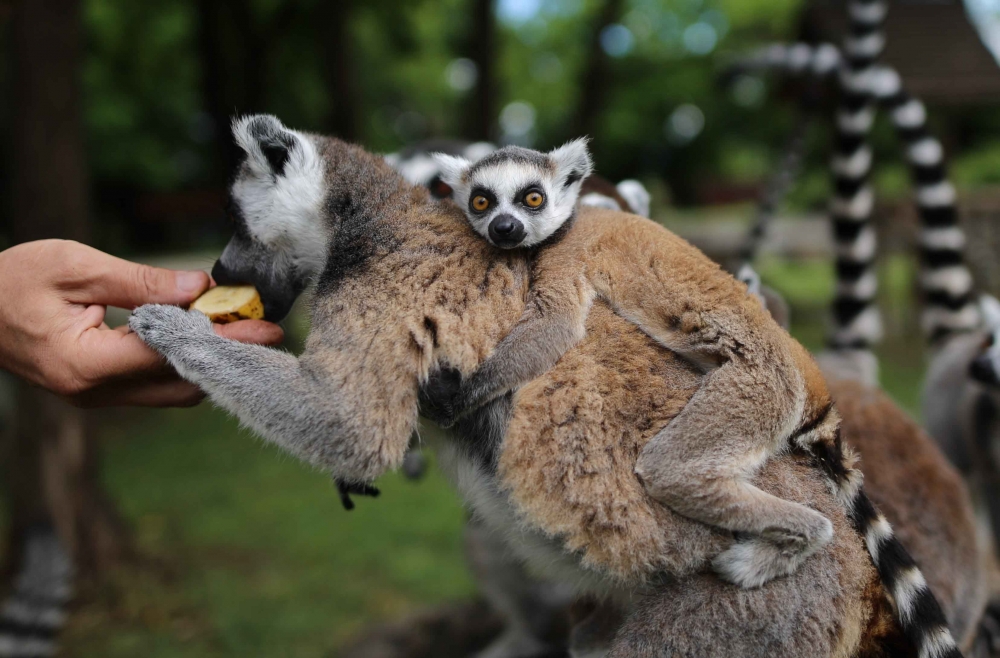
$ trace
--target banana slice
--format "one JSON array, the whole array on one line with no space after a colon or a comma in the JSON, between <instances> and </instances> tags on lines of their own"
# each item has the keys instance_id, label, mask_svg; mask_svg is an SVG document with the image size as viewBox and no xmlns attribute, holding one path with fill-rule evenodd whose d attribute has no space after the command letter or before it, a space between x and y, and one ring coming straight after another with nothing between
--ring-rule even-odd
<instances>
[{"instance_id":1,"label":"banana slice","mask_svg":"<svg viewBox=\"0 0 1000 658\"><path fill-rule=\"evenodd\" d=\"M253 286L218 286L209 290L191 304L191 309L200 311L209 317L212 322L221 323L228 323L243 319L264 319L264 308L260 295Z\"/></svg>"}]
</instances>

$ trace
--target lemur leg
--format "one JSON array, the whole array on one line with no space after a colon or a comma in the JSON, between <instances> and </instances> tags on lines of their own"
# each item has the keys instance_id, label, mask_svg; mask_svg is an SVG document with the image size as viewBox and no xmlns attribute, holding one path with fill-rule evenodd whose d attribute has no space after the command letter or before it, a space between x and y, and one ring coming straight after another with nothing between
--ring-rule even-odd
<instances>
[{"instance_id":1,"label":"lemur leg","mask_svg":"<svg viewBox=\"0 0 1000 658\"><path fill-rule=\"evenodd\" d=\"M677 417L642 449L635 470L649 495L687 517L748 536L717 557L713 565L723 578L744 587L757 587L778 576L791 574L807 556L828 542L832 536L832 524L825 516L800 504L787 501L760 490L749 482L759 467L778 450L777 442L788 436L793 428L778 425L773 402L789 395L779 383L767 386L768 377L755 377L731 360L712 373ZM797 418L796 404L789 401L784 418ZM740 436L719 433L741 432Z\"/></svg>"},{"instance_id":2,"label":"lemur leg","mask_svg":"<svg viewBox=\"0 0 1000 658\"><path fill-rule=\"evenodd\" d=\"M518 386L539 376L553 367L562 355L584 337L586 317L594 298L594 290L582 276L577 278L567 277L537 282L521 319L495 349L461 385L454 406L454 415L476 408Z\"/></svg>"},{"instance_id":3,"label":"lemur leg","mask_svg":"<svg viewBox=\"0 0 1000 658\"><path fill-rule=\"evenodd\" d=\"M235 415L258 434L302 459L322 467L338 479L350 482L368 482L401 461L415 420L416 404L411 421L381 423L371 418L370 402L354 401L338 380L306 352L300 358L276 349L241 343L218 336L206 316L196 311L189 312L175 306L147 305L134 310L129 322L130 328L148 345L163 355L182 377L203 389L215 403Z\"/></svg>"}]
</instances>

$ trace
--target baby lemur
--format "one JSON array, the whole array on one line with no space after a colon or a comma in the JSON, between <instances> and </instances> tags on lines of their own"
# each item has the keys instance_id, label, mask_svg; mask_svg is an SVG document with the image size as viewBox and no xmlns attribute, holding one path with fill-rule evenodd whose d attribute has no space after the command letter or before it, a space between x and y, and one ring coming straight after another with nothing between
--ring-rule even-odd
<instances>
[{"instance_id":1,"label":"baby lemur","mask_svg":"<svg viewBox=\"0 0 1000 658\"><path fill-rule=\"evenodd\" d=\"M477 370L459 384L453 378L450 390L433 392L439 406L429 412L446 427L459 416L543 374L585 335L584 324L592 303L599 297L657 341L703 369L709 376L681 413L643 448L635 469L649 495L684 516L740 534L745 539L715 559L714 566L721 576L744 587L756 587L795 570L805 558L831 540L832 524L825 516L803 505L765 493L748 481L769 457L795 447L809 448L814 442L833 441L839 424L821 374L810 355L768 316L742 286L709 283L692 267L679 238L647 235L648 242L634 239L659 228L627 227L630 240L622 239L622 224L589 222L572 228L581 180L590 174L593 165L584 140L579 139L547 153L509 146L474 162L438 153L443 180L455 190L455 199L478 234L500 248L535 248L531 299L521 319ZM861 478L853 478L843 498L850 501ZM745 349L749 343L764 345L764 349Z\"/></svg>"}]
</instances>

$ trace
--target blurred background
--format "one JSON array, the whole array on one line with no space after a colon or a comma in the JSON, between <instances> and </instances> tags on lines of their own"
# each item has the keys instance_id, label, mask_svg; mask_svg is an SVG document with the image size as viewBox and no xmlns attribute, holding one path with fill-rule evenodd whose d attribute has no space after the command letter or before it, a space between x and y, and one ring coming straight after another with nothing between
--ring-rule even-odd
<instances>
[{"instance_id":1,"label":"blurred background","mask_svg":"<svg viewBox=\"0 0 1000 658\"><path fill-rule=\"evenodd\" d=\"M842 3L789 0L0 0L0 249L25 240L56 236L78 239L123 257L177 267L210 266L229 236L222 211L227 177L235 156L227 131L232 115L268 111L297 129L333 134L385 153L434 136L551 148L569 137L590 134L598 172L612 181L637 177L653 193L653 217L723 260L734 254L754 214L754 202L799 121L799 87L747 74L719 81L734 56L774 40L840 40L844 22ZM208 404L193 410L81 412L6 378L0 381L0 440L3 495L3 587L9 587L32 531L53 524L73 555L77 578L59 655L77 657L335 656L365 626L475 595L462 555L463 509L435 468L419 483L390 474L381 482L382 496L345 513L329 480L260 443ZM930 108L932 129L945 145L961 198L976 273L985 289L1000 289L1000 69L994 54L1000 5L996 0L890 2L886 59ZM829 99L819 98L817 119L806 127L806 163L759 263L764 279L791 302L795 335L812 348L820 346L833 283L823 212L829 197ZM882 349L884 385L914 414L924 364L917 326L912 246L915 224L908 175L890 126L883 122L875 130L877 221L887 251L880 264L888 336ZM287 322L289 349L298 349L309 325L300 311Z\"/></svg>"}]
</instances>

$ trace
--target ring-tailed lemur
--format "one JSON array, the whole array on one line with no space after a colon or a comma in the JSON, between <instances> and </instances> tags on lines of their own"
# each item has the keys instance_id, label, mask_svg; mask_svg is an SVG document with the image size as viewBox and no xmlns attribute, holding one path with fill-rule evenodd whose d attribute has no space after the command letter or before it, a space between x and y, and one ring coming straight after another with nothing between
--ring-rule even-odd
<instances>
[{"instance_id":1,"label":"ring-tailed lemur","mask_svg":"<svg viewBox=\"0 0 1000 658\"><path fill-rule=\"evenodd\" d=\"M549 369L583 334L583 319L594 298L607 299L619 313L635 322L654 339L695 361L715 360L719 368L678 417L644 448L636 468L649 494L682 514L736 532L760 535L763 541L745 543L738 554L721 555L715 565L722 576L746 587L756 586L796 569L803 559L828 539L822 524L801 515L797 505L765 496L744 481L747 453L742 453L729 469L720 463L720 454L712 449L717 430L697 415L698 411L712 416L730 395L721 391L742 388L741 377L757 378L751 359L720 346L730 341L739 342L741 315L715 323L710 317L719 311L702 309L688 296L680 312L654 301L656 286L643 285L642 267L623 272L599 261L605 249L624 255L628 262L671 267L671 255L611 237L623 227L603 226L575 241L582 228L563 233L555 244L544 244L573 220L578 181L592 168L584 141L578 140L546 154L518 148L497 152L476 163L449 156L439 156L444 181L455 190L455 198L476 231L496 245L505 247L545 245L536 255L533 286L534 303L515 328L467 380L451 390L437 390L438 418L447 425L455 416L514 389ZM740 429L749 450L763 450L758 459L791 444L810 452L814 441L821 452L837 431L838 422L827 423L832 405L822 385L813 390L806 383L804 406L791 411L792 417L769 426L796 428L791 435L752 438L745 425ZM872 521L888 528L888 523L866 499L854 507L860 527ZM818 375L810 358L801 350L785 366L799 370L806 382ZM830 474L848 500L857 496L848 471ZM725 492L712 491L729 474L741 483ZM650 274L667 296L672 297L667 277ZM682 318L688 313L702 315L687 329ZM890 578L894 566L885 562L881 566ZM879 564L879 546L872 546L873 559ZM741 366L721 376L738 358ZM730 456L734 454L729 441L721 442ZM722 397L715 399L708 391L714 389ZM635 291L645 291L649 295L636 297ZM754 413L743 408L744 419ZM593 258L597 263L578 266ZM916 568L910 559L905 568Z\"/></svg>"},{"instance_id":2,"label":"ring-tailed lemur","mask_svg":"<svg viewBox=\"0 0 1000 658\"><path fill-rule=\"evenodd\" d=\"M312 327L305 351L299 358L273 349L233 342L215 335L206 316L169 306L147 305L134 311L129 325L176 368L263 437L349 481L368 481L401 461L416 417L418 383L443 363L468 374L512 326L523 309L529 281L528 260L513 251L499 252L471 234L451 204L432 204L427 193L404 183L382 160L336 140L289 131L272 117L251 117L235 124L236 139L248 156L234 182L232 212L238 228L215 270L222 277L259 284L269 313L291 305L283 295L316 281ZM519 475L512 464L559 456L537 452L538 423L530 421L532 394L538 403L589 381L568 353L558 366L577 377L549 390L502 397L473 419L475 443L455 447L482 460L470 462L462 487L470 487L470 502L485 514L511 518L512 543L577 583L592 583L606 594L617 590L601 574L624 556L612 554L584 569L589 548L565 549L559 536L538 533L546 522L524 508L522 517L510 508L513 502L488 475L499 449L505 478ZM836 428L836 412L822 399L793 431L831 482L862 538L892 599L900 628L925 656L957 655L940 609L916 567L864 495L835 432L823 441L808 441L820 431ZM567 237L611 223L618 229L595 255L581 254L597 269L676 259L669 276L729 292L712 307L733 308L755 317L764 310L741 287L691 247L645 219L589 208ZM633 534L665 523L688 533L682 541L657 545L695 569L720 548L746 546L665 510L644 522L645 498L633 498L627 524L614 531L616 518L595 523L593 506L580 530L592 534L596 549L607 539L627 550ZM579 428L589 440L621 443L640 418L553 407L560 428ZM590 470L585 482L559 481L566 490L536 491L538 504L558 506L563 493L574 501L587 501L588 484L619 476L617 497L642 491L633 474L635 457L623 454L612 472ZM658 353L675 364L672 370L652 370L648 359L621 373L655 389L671 378L679 395L691 396L691 381L721 382L720 367L710 376L668 351ZM739 345L738 359L773 358L797 345L767 321ZM600 333L598 324L587 348L574 349L577 358L589 353L595 368L616 369L604 349L628 334L628 324ZM669 281L650 287L638 281L624 293L655 302L646 308L668 318L670 309L658 309ZM715 424L727 418L742 428L755 413L729 397L716 408ZM769 614L771 597L744 591L739 606L753 605L754 614ZM693 404L658 401L639 414L673 410L680 418ZM591 313L596 323L624 323L601 301ZM633 337L632 346L615 355L619 360L656 346ZM836 598L803 589L812 606L836 605ZM697 328L698 316L678 315L679 329ZM636 246L653 248L638 261L622 262ZM810 561L842 572L823 554ZM772 587L798 587L797 573ZM860 627L849 643L876 631ZM637 388L625 394L622 404L637 400ZM606 448L596 448L595 459L612 457ZM564 446L579 460L580 443ZM765 393L757 380L745 394ZM725 645L713 655L735 655ZM774 473L774 459L761 472ZM511 454L511 442L525 447ZM519 425L505 431L507 419ZM600 496L587 505L604 505ZM822 486L815 495L830 496Z\"/></svg>"},{"instance_id":3,"label":"ring-tailed lemur","mask_svg":"<svg viewBox=\"0 0 1000 658\"><path fill-rule=\"evenodd\" d=\"M414 145L402 151L386 155L386 160L410 182L428 187L435 198L451 198L453 191L441 178L441 168L432 156L435 152L476 161L497 150L496 146L487 142L468 143L457 140L428 140ZM624 179L616 185L593 173L583 181L580 194L580 204L619 210L649 217L651 209L651 196L643 184L635 179Z\"/></svg>"},{"instance_id":4,"label":"ring-tailed lemur","mask_svg":"<svg viewBox=\"0 0 1000 658\"><path fill-rule=\"evenodd\" d=\"M455 190L455 199L478 234L500 248L535 247L532 301L519 323L472 375L449 391L435 391L436 420L449 427L458 416L521 386L551 368L585 333L585 320L593 300L601 298L657 341L712 372L705 387L696 393L683 412L642 450L636 470L650 495L684 515L752 538L735 550L720 556L715 567L727 580L753 588L796 569L806 557L829 541L833 531L828 519L805 507L769 496L746 482L747 477L775 452L787 449L793 436L805 448L814 441L832 440L837 424L835 413L827 420L829 398L811 360L734 282L725 288L715 276L702 283L689 273L678 282L676 272L691 266L689 253L674 238L666 239L643 226L589 224L572 228L580 185L593 166L582 138L545 154L520 147L507 147L476 162L439 154L443 180ZM731 422L740 419L738 447L726 426L705 422L723 406L731 407ZM765 361L759 361L741 344L773 334ZM731 391L763 385L766 397L747 396L748 406L735 405ZM625 257L626 269L608 259L608 254Z\"/></svg>"}]
</instances>

